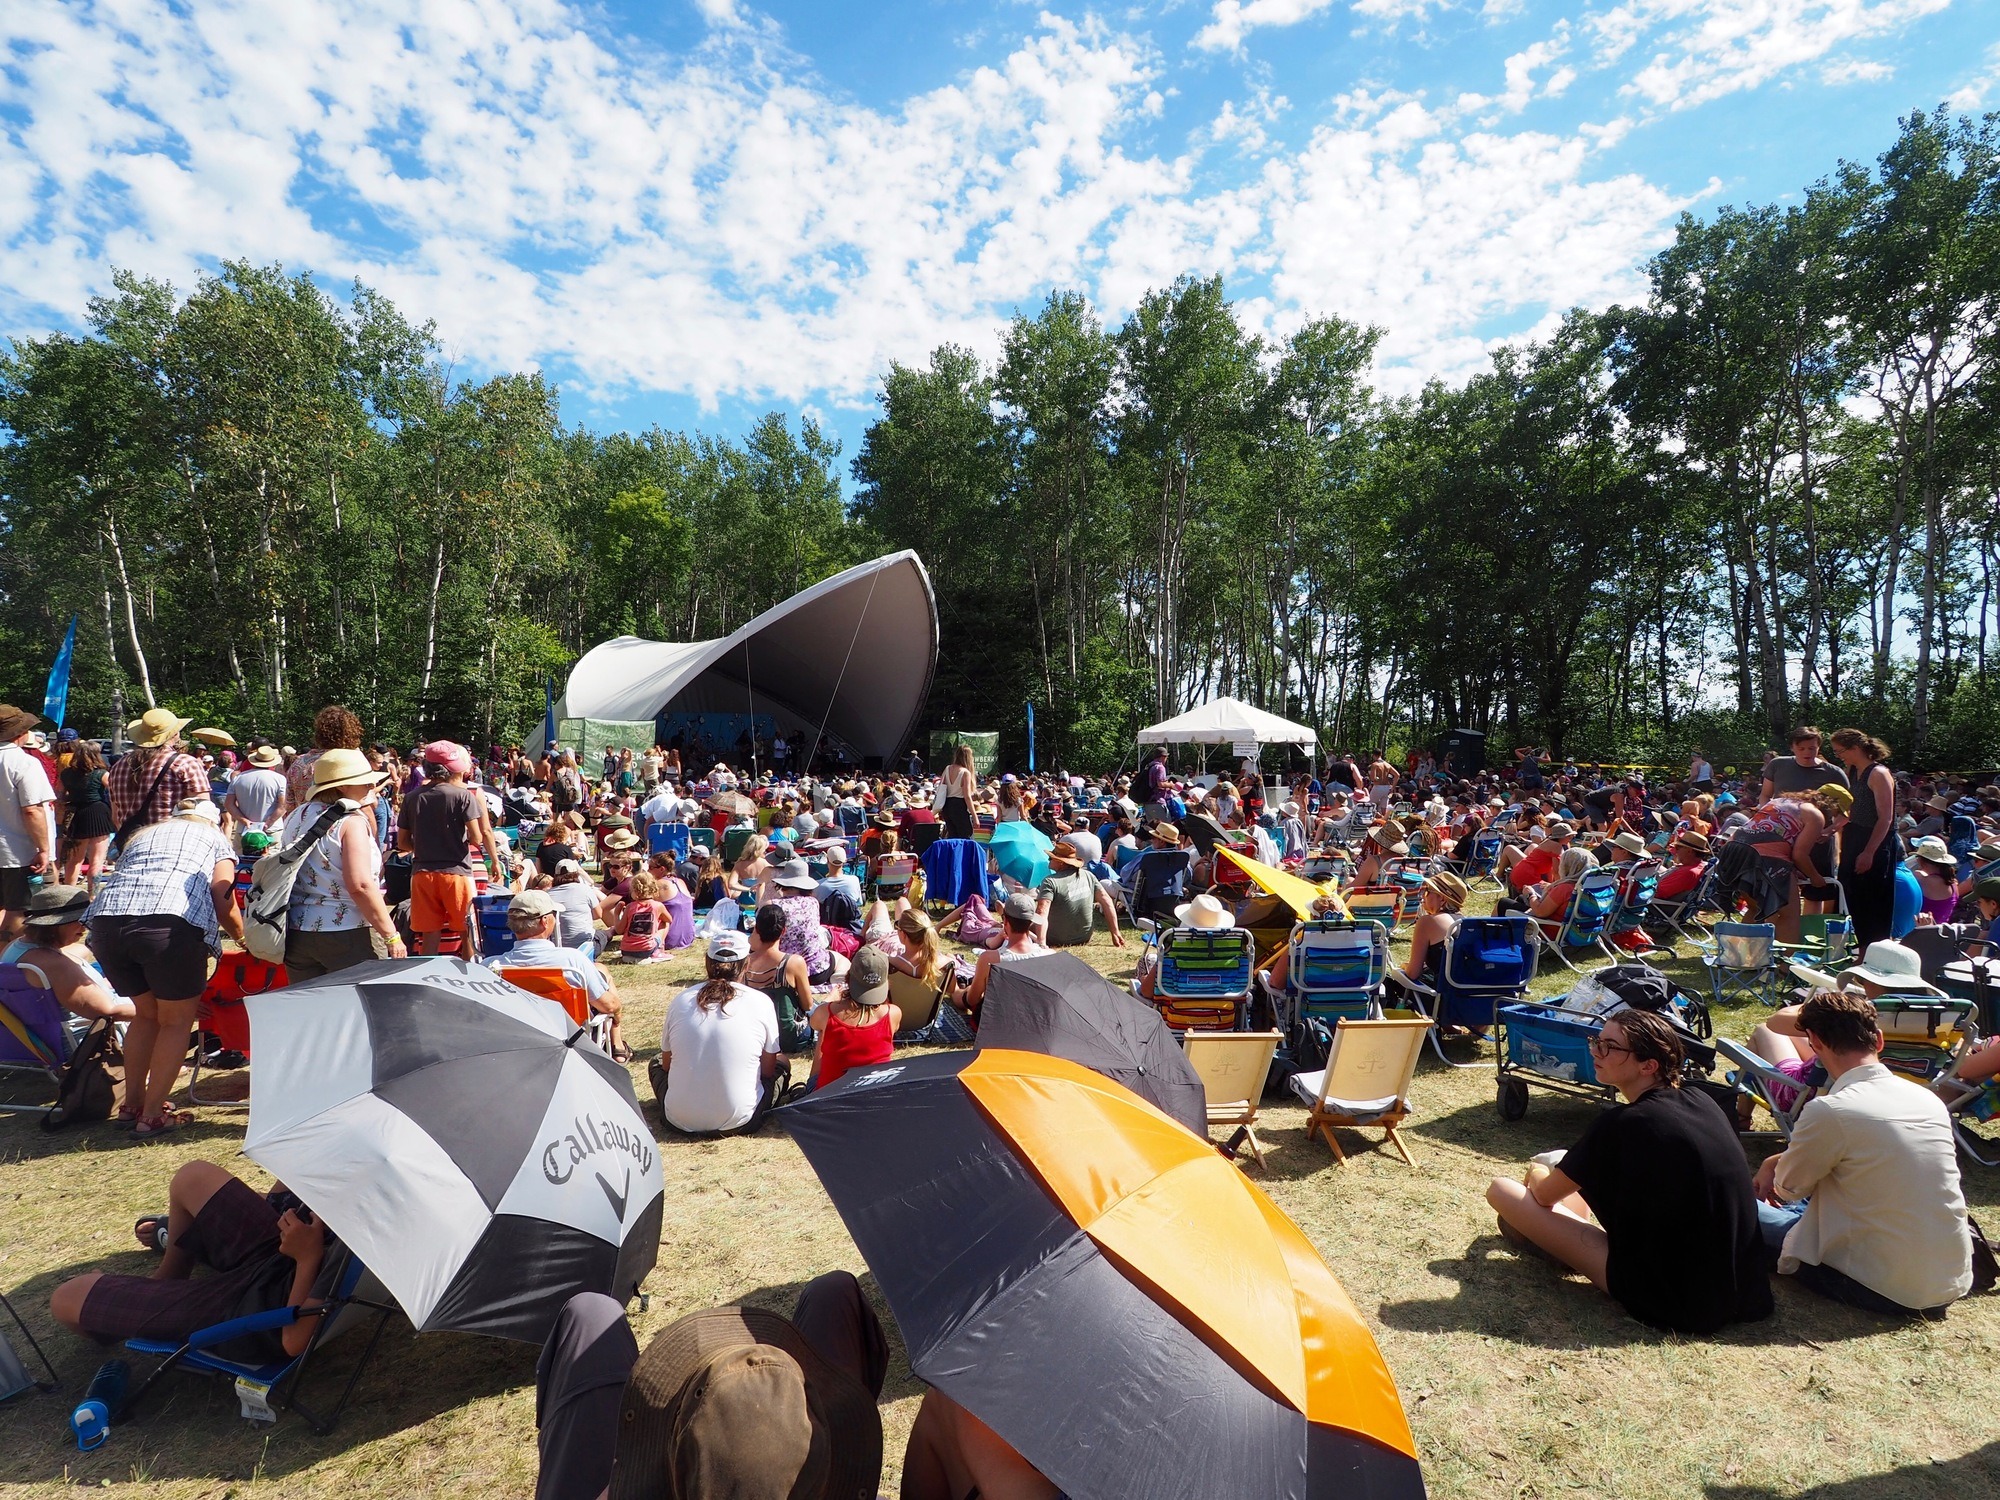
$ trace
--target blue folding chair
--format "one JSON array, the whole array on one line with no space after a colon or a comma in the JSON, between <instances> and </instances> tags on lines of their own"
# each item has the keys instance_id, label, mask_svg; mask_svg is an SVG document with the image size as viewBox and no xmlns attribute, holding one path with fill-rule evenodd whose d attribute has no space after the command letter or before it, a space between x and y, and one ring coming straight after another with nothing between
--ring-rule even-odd
<instances>
[{"instance_id":1,"label":"blue folding chair","mask_svg":"<svg viewBox=\"0 0 2000 1500\"><path fill-rule=\"evenodd\" d=\"M1660 929L1665 929L1665 946L1671 953L1683 937L1689 940L1697 949L1706 951L1712 944L1712 934L1697 921L1701 913L1708 910L1720 911L1716 893L1716 873L1712 863L1692 888L1678 898L1662 900L1656 894L1643 919L1656 939L1663 937Z\"/></svg>"},{"instance_id":2,"label":"blue folding chair","mask_svg":"<svg viewBox=\"0 0 2000 1500\"><path fill-rule=\"evenodd\" d=\"M1644 925L1664 869L1663 863L1655 859L1642 859L1625 868L1619 891L1619 901L1609 920L1607 938L1612 948L1626 952L1652 952L1654 944ZM1642 946L1620 940L1636 933L1643 941Z\"/></svg>"},{"instance_id":3,"label":"blue folding chair","mask_svg":"<svg viewBox=\"0 0 2000 1500\"><path fill-rule=\"evenodd\" d=\"M648 856L663 853L671 853L678 858L686 858L691 847L690 831L687 825L678 823L651 823L647 829Z\"/></svg>"},{"instance_id":4,"label":"blue folding chair","mask_svg":"<svg viewBox=\"0 0 2000 1500\"><path fill-rule=\"evenodd\" d=\"M320 1436L330 1432L347 1404L396 1305L374 1286L362 1287L367 1271L359 1258L343 1247L338 1251L344 1258L332 1296L318 1308L303 1312L290 1306L240 1317L196 1331L183 1342L143 1339L129 1339L124 1347L135 1353L162 1356L162 1361L129 1396L120 1419L129 1419L157 1380L172 1369L223 1377L263 1393L275 1410L297 1411ZM299 1394L310 1361L321 1345L370 1313L375 1325L334 1405L323 1415L301 1402ZM236 1360L219 1353L221 1348L250 1334L281 1331L303 1317L316 1317L319 1323L301 1354L259 1363Z\"/></svg>"},{"instance_id":5,"label":"blue folding chair","mask_svg":"<svg viewBox=\"0 0 2000 1500\"><path fill-rule=\"evenodd\" d=\"M67 1016L53 990L39 984L16 964L0 965L0 1072L17 1072L41 1077L50 1087L50 1103L41 1105L0 1102L0 1112L48 1114L54 1107L54 1096L74 1047Z\"/></svg>"},{"instance_id":6,"label":"blue folding chair","mask_svg":"<svg viewBox=\"0 0 2000 1500\"><path fill-rule=\"evenodd\" d=\"M1483 830L1467 839L1463 849L1454 851L1455 857L1444 861L1446 867L1458 873L1470 890L1483 882L1498 884L1495 872L1499 852L1503 844L1503 836L1498 832Z\"/></svg>"},{"instance_id":7,"label":"blue folding chair","mask_svg":"<svg viewBox=\"0 0 2000 1500\"><path fill-rule=\"evenodd\" d=\"M1437 1023L1430 1034L1431 1047L1440 1060L1457 1067L1481 1066L1480 1061L1458 1063L1444 1054L1436 1032L1442 1025L1493 1028L1499 1005L1523 1001L1537 969L1540 935L1535 921L1523 915L1503 917L1462 917L1446 940L1431 982L1412 979L1393 967L1387 977L1414 1010Z\"/></svg>"},{"instance_id":8,"label":"blue folding chair","mask_svg":"<svg viewBox=\"0 0 2000 1500\"><path fill-rule=\"evenodd\" d=\"M1591 950L1608 959L1616 957L1606 944L1610 920L1618 904L1618 874L1614 870L1599 868L1588 871L1578 880L1565 913L1558 922L1542 924L1543 949L1553 952L1565 966L1575 972L1583 972L1569 956L1570 952Z\"/></svg>"},{"instance_id":9,"label":"blue folding chair","mask_svg":"<svg viewBox=\"0 0 2000 1500\"><path fill-rule=\"evenodd\" d=\"M1286 983L1279 989L1269 985L1267 975L1259 975L1284 1031L1300 1019L1318 1020L1330 1030L1342 1019L1359 1020L1379 1018L1382 985L1389 968L1388 933L1377 923L1341 918L1315 918L1296 923L1286 942Z\"/></svg>"},{"instance_id":10,"label":"blue folding chair","mask_svg":"<svg viewBox=\"0 0 2000 1500\"><path fill-rule=\"evenodd\" d=\"M1175 922L1174 908L1186 899L1187 885L1194 857L1193 851L1186 849L1149 849L1142 852L1120 875L1120 886L1131 921L1148 918L1167 924Z\"/></svg>"}]
</instances>

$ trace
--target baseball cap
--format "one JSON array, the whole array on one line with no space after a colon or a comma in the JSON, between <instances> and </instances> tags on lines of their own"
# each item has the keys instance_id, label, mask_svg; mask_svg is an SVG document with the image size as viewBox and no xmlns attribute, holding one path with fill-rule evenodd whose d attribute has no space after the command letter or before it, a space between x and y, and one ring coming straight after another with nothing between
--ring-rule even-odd
<instances>
[{"instance_id":1,"label":"baseball cap","mask_svg":"<svg viewBox=\"0 0 2000 1500\"><path fill-rule=\"evenodd\" d=\"M707 957L718 962L739 962L747 958L749 950L748 936L739 931L726 930L710 934L707 944Z\"/></svg>"},{"instance_id":2,"label":"baseball cap","mask_svg":"<svg viewBox=\"0 0 2000 1500\"><path fill-rule=\"evenodd\" d=\"M1011 919L1017 922L1032 922L1037 914L1037 905L1035 899L1025 892L1017 891L1007 896L1002 907L1003 918Z\"/></svg>"},{"instance_id":3,"label":"baseball cap","mask_svg":"<svg viewBox=\"0 0 2000 1500\"><path fill-rule=\"evenodd\" d=\"M543 917L556 914L561 910L554 899L546 891L531 890L518 893L511 898L507 908L509 916L524 916Z\"/></svg>"}]
</instances>

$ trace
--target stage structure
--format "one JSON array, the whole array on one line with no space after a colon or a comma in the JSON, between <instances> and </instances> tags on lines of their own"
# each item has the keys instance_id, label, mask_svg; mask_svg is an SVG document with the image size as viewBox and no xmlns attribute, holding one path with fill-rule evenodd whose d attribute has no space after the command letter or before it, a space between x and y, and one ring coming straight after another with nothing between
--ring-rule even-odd
<instances>
[{"instance_id":1,"label":"stage structure","mask_svg":"<svg viewBox=\"0 0 2000 1500\"><path fill-rule=\"evenodd\" d=\"M652 722L661 728L739 721L784 734L792 746L794 767L805 764L816 742L836 741L870 764L886 765L906 744L930 690L938 643L935 601L926 570L915 551L901 551L846 570L790 597L721 640L675 644L625 636L597 645L576 662L558 706L558 718Z\"/></svg>"}]
</instances>

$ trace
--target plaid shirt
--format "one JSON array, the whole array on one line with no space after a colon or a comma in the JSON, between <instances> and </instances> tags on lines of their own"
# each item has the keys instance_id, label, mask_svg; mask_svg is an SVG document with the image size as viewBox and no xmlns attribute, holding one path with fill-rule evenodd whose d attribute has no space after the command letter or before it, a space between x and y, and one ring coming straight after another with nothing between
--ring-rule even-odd
<instances>
[{"instance_id":1,"label":"plaid shirt","mask_svg":"<svg viewBox=\"0 0 2000 1500\"><path fill-rule=\"evenodd\" d=\"M139 812L139 826L149 826L170 819L178 802L184 798L210 796L209 779L198 761L183 752L172 752L172 765L161 776L159 755L141 750L124 755L108 772L107 785L114 828L121 827ZM159 785L146 795L156 776Z\"/></svg>"},{"instance_id":2,"label":"plaid shirt","mask_svg":"<svg viewBox=\"0 0 2000 1500\"><path fill-rule=\"evenodd\" d=\"M102 916L172 915L180 917L203 931L212 950L218 945L219 933L211 881L218 862L235 859L233 851L215 826L193 818L177 818L150 827L132 838L86 913L86 922Z\"/></svg>"}]
</instances>

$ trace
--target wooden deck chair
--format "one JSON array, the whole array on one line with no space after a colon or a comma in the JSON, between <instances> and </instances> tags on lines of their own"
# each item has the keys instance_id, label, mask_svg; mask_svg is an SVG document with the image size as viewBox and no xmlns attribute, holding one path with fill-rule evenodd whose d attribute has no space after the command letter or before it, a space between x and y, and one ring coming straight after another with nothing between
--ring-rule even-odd
<instances>
[{"instance_id":1,"label":"wooden deck chair","mask_svg":"<svg viewBox=\"0 0 2000 1500\"><path fill-rule=\"evenodd\" d=\"M1185 1055L1205 1090L1208 1125L1234 1127L1259 1167L1265 1167L1264 1148L1255 1131L1260 1099L1277 1048L1283 1039L1281 1032L1205 1033L1190 1031L1183 1040Z\"/></svg>"},{"instance_id":2,"label":"wooden deck chair","mask_svg":"<svg viewBox=\"0 0 2000 1500\"><path fill-rule=\"evenodd\" d=\"M1407 1096L1424 1041L1433 1023L1427 1018L1400 1018L1366 1021L1340 1020L1325 1070L1293 1075L1290 1085L1300 1100L1311 1106L1306 1135L1322 1134L1338 1162L1346 1161L1334 1133L1335 1127L1380 1128L1408 1165L1416 1165L1397 1129L1411 1112Z\"/></svg>"},{"instance_id":3,"label":"wooden deck chair","mask_svg":"<svg viewBox=\"0 0 2000 1500\"><path fill-rule=\"evenodd\" d=\"M574 1024L585 1029L598 1047L608 1049L610 1018L593 1010L587 989L560 966L503 966L496 967L494 972L524 991L559 1005Z\"/></svg>"}]
</instances>

